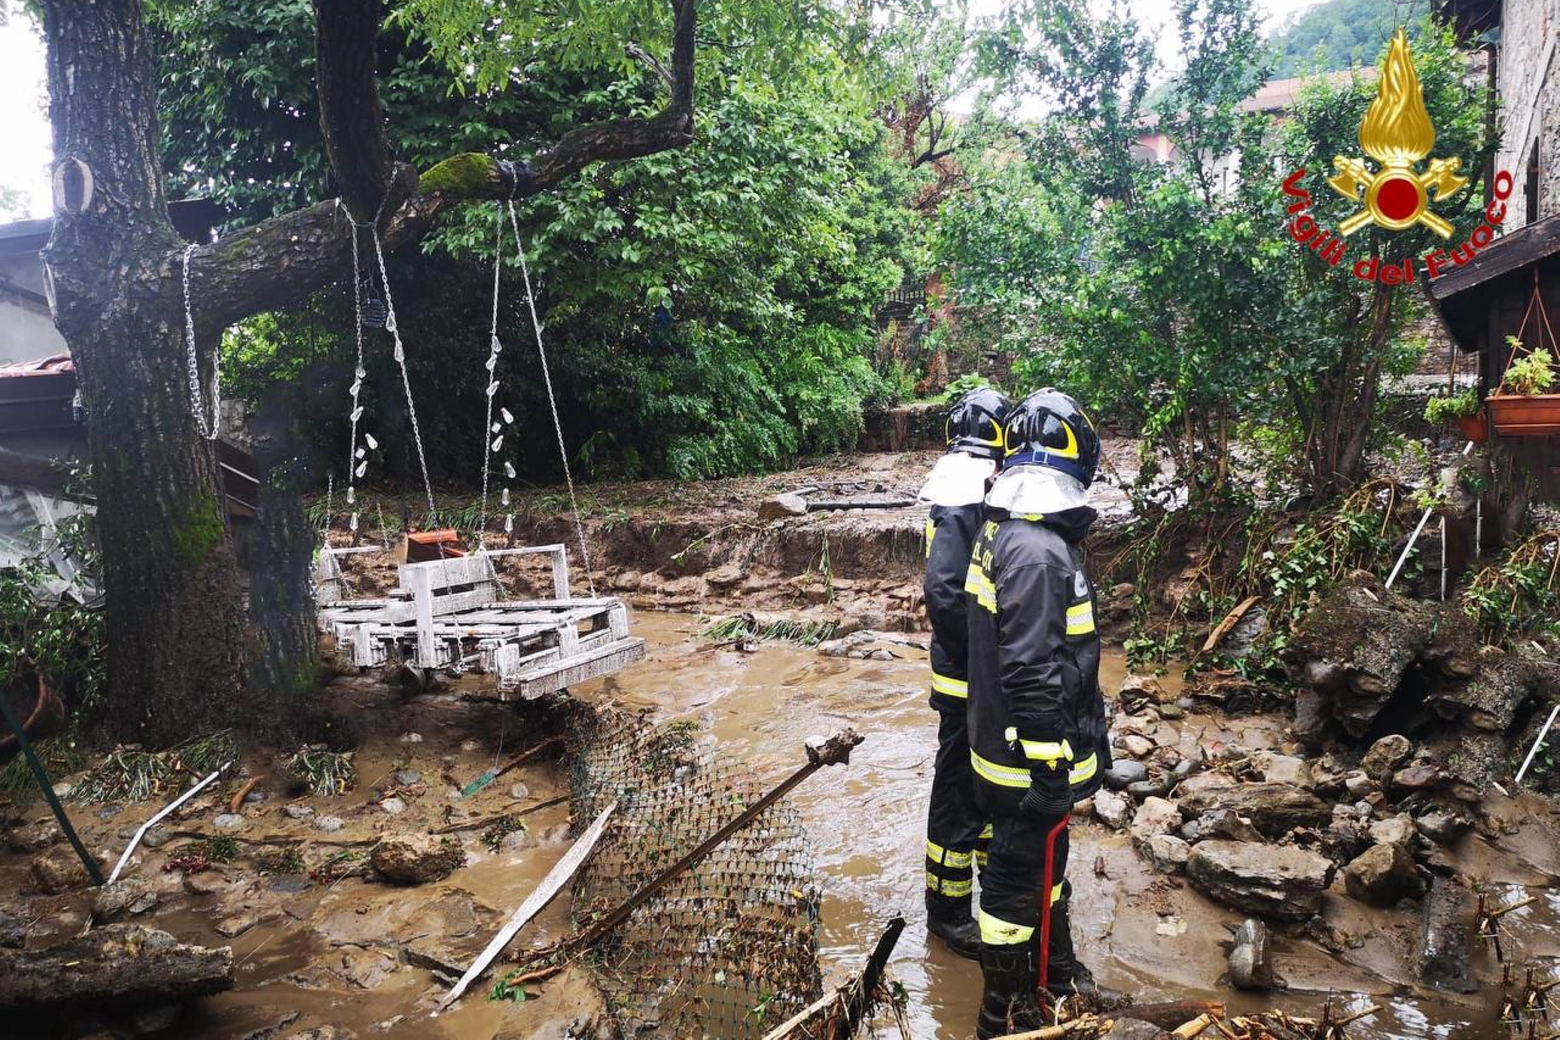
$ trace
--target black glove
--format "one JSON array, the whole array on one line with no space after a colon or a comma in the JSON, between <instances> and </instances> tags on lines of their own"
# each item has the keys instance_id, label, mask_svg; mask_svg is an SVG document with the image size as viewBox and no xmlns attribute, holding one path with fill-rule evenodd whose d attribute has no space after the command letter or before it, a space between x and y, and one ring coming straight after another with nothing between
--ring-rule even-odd
<instances>
[{"instance_id":1,"label":"black glove","mask_svg":"<svg viewBox=\"0 0 1560 1040\"><path fill-rule=\"evenodd\" d=\"M1031 770L1031 785L1020 803L1020 811L1026 814L1053 816L1062 815L1071 811L1073 803L1067 763L1059 760L1053 769L1049 764Z\"/></svg>"}]
</instances>

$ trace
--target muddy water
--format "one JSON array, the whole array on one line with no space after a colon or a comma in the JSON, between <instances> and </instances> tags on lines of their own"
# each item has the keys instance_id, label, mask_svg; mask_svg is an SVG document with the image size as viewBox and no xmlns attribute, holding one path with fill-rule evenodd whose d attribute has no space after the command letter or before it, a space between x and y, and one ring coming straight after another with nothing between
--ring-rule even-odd
<instances>
[{"instance_id":1,"label":"muddy water","mask_svg":"<svg viewBox=\"0 0 1560 1040\"><path fill-rule=\"evenodd\" d=\"M867 737L849 766L816 775L790 796L804 814L825 886L822 941L826 972L836 979L859 967L885 921L899 911L911 922L900 940L892 971L910 994L909 1020L917 1038L971 1036L980 987L978 967L925 942L922 913L924 814L935 745L935 718L925 703L925 654L904 646L897 661L839 660L785 645L765 645L755 653L695 650L688 640L697 626L688 617L639 613L635 624L655 645L650 659L599 686L576 691L588 700L611 699L702 722L721 748L777 779L802 762L801 743L849 724ZM1412 958L1417 942L1417 913L1369 909L1343 896L1341 879L1326 901L1323 917L1350 945L1336 955L1307 939L1275 936L1275 964L1291 988L1269 1001L1223 986L1225 926L1240 919L1147 867L1125 839L1091 821L1074 827L1071 875L1081 950L1101 981L1145 1000L1204 999L1224 1001L1233 1012L1274 1007L1315 1015L1328 995L1349 1011L1377 1002L1385 1010L1350 1031L1363 1040L1466 1040L1504 1035L1495 1018L1491 993L1463 997L1425 991L1416 985ZM1540 895L1537 905L1509 916L1507 947L1532 960L1560 954L1560 892L1542 887L1560 868L1553 830L1512 805L1507 809L1512 835L1497 848L1470 837L1458 851L1467 872L1493 889L1502 903L1522 893ZM1254 750L1283 742L1282 720L1259 718L1220 723L1192 714L1156 739L1208 745L1234 740ZM1475 977L1486 982L1498 974L1490 952L1474 951ZM1114 655L1105 661L1105 688L1115 689L1124 663Z\"/></svg>"}]
</instances>

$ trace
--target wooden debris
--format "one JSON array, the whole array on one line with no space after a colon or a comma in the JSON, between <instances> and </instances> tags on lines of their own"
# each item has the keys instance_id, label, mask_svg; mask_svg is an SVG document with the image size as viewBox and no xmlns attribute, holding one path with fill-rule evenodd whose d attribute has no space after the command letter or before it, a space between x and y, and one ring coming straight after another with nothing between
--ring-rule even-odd
<instances>
[{"instance_id":1,"label":"wooden debris","mask_svg":"<svg viewBox=\"0 0 1560 1040\"><path fill-rule=\"evenodd\" d=\"M516 818L534 813L547 808L567 802L569 799L567 795L554 798L523 809L498 813L456 823L433 829L430 833L436 835L442 835L480 828L506 818Z\"/></svg>"},{"instance_id":2,"label":"wooden debris","mask_svg":"<svg viewBox=\"0 0 1560 1040\"><path fill-rule=\"evenodd\" d=\"M167 932L137 924L110 924L46 951L0 949L0 1009L34 1009L91 1006L124 1006L181 999L217 993L233 988L232 951L226 947L213 949L181 943Z\"/></svg>"},{"instance_id":3,"label":"wooden debris","mask_svg":"<svg viewBox=\"0 0 1560 1040\"><path fill-rule=\"evenodd\" d=\"M562 735L554 735L510 759L504 763L488 770L461 790L461 798L468 798L483 789L495 779L537 755L548 748L562 741Z\"/></svg>"},{"instance_id":4,"label":"wooden debris","mask_svg":"<svg viewBox=\"0 0 1560 1040\"><path fill-rule=\"evenodd\" d=\"M887 509L906 508L916 505L916 500L909 498L886 498L879 496L833 499L811 499L806 502L807 512L857 509Z\"/></svg>"},{"instance_id":5,"label":"wooden debris","mask_svg":"<svg viewBox=\"0 0 1560 1040\"><path fill-rule=\"evenodd\" d=\"M864 1017L872 996L877 990L886 966L905 924L903 916L896 916L888 924L861 974L842 984L765 1035L764 1040L784 1040L798 1029L812 1022L819 1015L839 1004L843 1011L842 1021L836 1022L824 1033L826 1037L852 1037L856 1026Z\"/></svg>"},{"instance_id":6,"label":"wooden debris","mask_svg":"<svg viewBox=\"0 0 1560 1040\"><path fill-rule=\"evenodd\" d=\"M228 807L230 813L238 813L243 804L246 797L259 783L259 778L251 778L240 787L229 800Z\"/></svg>"},{"instance_id":7,"label":"wooden debris","mask_svg":"<svg viewBox=\"0 0 1560 1040\"><path fill-rule=\"evenodd\" d=\"M1200 653L1208 653L1216 649L1225 637L1239 622L1252 607L1261 601L1261 596L1250 596L1235 607L1224 618L1210 633L1202 647Z\"/></svg>"},{"instance_id":8,"label":"wooden debris","mask_svg":"<svg viewBox=\"0 0 1560 1040\"><path fill-rule=\"evenodd\" d=\"M1068 1022L1020 1033L1004 1035L997 1040L1062 1040L1082 1034L1091 1036L1108 1032L1114 1024L1113 1020L1100 1018L1093 1014L1085 1014Z\"/></svg>"}]
</instances>

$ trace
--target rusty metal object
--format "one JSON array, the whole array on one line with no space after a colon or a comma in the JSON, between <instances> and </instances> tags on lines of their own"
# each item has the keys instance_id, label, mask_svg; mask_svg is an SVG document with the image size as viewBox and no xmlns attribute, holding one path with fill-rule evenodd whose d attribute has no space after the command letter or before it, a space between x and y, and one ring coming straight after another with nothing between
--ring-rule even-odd
<instances>
[{"instance_id":1,"label":"rusty metal object","mask_svg":"<svg viewBox=\"0 0 1560 1040\"><path fill-rule=\"evenodd\" d=\"M30 693L31 706L21 724L24 733L33 741L56 735L63 726L66 714L65 704L52 689L42 675L29 665L23 665L21 672L2 695L8 697L12 706L18 708L27 704ZM17 737L11 732L0 734L0 760L9 759L16 751L18 746Z\"/></svg>"}]
</instances>

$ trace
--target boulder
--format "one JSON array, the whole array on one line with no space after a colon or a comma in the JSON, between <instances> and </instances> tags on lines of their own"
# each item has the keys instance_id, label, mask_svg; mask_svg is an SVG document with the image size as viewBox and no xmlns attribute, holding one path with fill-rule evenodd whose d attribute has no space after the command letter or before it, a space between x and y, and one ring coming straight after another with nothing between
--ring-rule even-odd
<instances>
[{"instance_id":1,"label":"boulder","mask_svg":"<svg viewBox=\"0 0 1560 1040\"><path fill-rule=\"evenodd\" d=\"M1369 834L1373 842L1379 844L1396 845L1410 850L1417 833L1417 829L1412 818L1405 813L1372 822L1369 827Z\"/></svg>"},{"instance_id":2,"label":"boulder","mask_svg":"<svg viewBox=\"0 0 1560 1040\"><path fill-rule=\"evenodd\" d=\"M1249 822L1230 809L1218 809L1202 813L1181 826L1179 833L1183 839L1192 844L1215 838L1222 838L1240 841L1260 842L1263 838Z\"/></svg>"},{"instance_id":3,"label":"boulder","mask_svg":"<svg viewBox=\"0 0 1560 1040\"><path fill-rule=\"evenodd\" d=\"M98 889L94 901L93 915L98 921L109 922L146 912L156 905L158 897L157 892L145 881L139 878L125 878Z\"/></svg>"},{"instance_id":4,"label":"boulder","mask_svg":"<svg viewBox=\"0 0 1560 1040\"><path fill-rule=\"evenodd\" d=\"M1169 834L1179 828L1182 820L1181 813L1175 803L1162 798L1152 796L1145 799L1134 815L1130 830L1134 843L1141 845L1153 836Z\"/></svg>"},{"instance_id":5,"label":"boulder","mask_svg":"<svg viewBox=\"0 0 1560 1040\"><path fill-rule=\"evenodd\" d=\"M1118 692L1118 698L1123 701L1129 703L1145 700L1154 704L1160 704L1172 702L1176 699L1174 695L1168 692L1156 678L1135 674L1128 674L1124 678Z\"/></svg>"},{"instance_id":6,"label":"boulder","mask_svg":"<svg viewBox=\"0 0 1560 1040\"><path fill-rule=\"evenodd\" d=\"M1118 739L1117 746L1127 754L1137 758L1141 758L1151 753L1155 746L1152 740L1139 734L1128 734Z\"/></svg>"},{"instance_id":7,"label":"boulder","mask_svg":"<svg viewBox=\"0 0 1560 1040\"><path fill-rule=\"evenodd\" d=\"M1287 784L1303 789L1311 789L1314 785L1310 768L1303 759L1288 755L1264 753L1258 756L1257 765L1262 771L1264 781Z\"/></svg>"},{"instance_id":8,"label":"boulder","mask_svg":"<svg viewBox=\"0 0 1560 1040\"><path fill-rule=\"evenodd\" d=\"M1106 825L1116 830L1122 830L1126 828L1131 817L1131 811L1128 800L1124 796L1108 790L1101 790L1094 795L1094 809L1096 818Z\"/></svg>"},{"instance_id":9,"label":"boulder","mask_svg":"<svg viewBox=\"0 0 1560 1040\"><path fill-rule=\"evenodd\" d=\"M1188 814L1198 814L1218 809L1229 809L1250 820L1257 831L1269 838L1278 838L1297 827L1324 827L1331 818L1331 809L1312 793L1289 784L1263 782L1259 783L1230 783L1225 786L1203 788L1189 793L1182 786L1181 809Z\"/></svg>"},{"instance_id":10,"label":"boulder","mask_svg":"<svg viewBox=\"0 0 1560 1040\"><path fill-rule=\"evenodd\" d=\"M14 852L20 853L37 852L54 844L62 839L63 835L57 822L52 819L15 829L8 833L6 842L7 848Z\"/></svg>"},{"instance_id":11,"label":"boulder","mask_svg":"<svg viewBox=\"0 0 1560 1040\"><path fill-rule=\"evenodd\" d=\"M1272 969L1269 935L1267 927L1260 919L1246 918L1236 931L1228 960L1228 974L1231 985L1241 990L1263 990L1271 988L1275 981Z\"/></svg>"},{"instance_id":12,"label":"boulder","mask_svg":"<svg viewBox=\"0 0 1560 1040\"><path fill-rule=\"evenodd\" d=\"M1385 782L1396 770L1407 762L1413 751L1413 746L1409 738L1400 734L1392 734L1382 737L1373 743L1361 760L1361 766L1367 775L1378 782Z\"/></svg>"},{"instance_id":13,"label":"boulder","mask_svg":"<svg viewBox=\"0 0 1560 1040\"><path fill-rule=\"evenodd\" d=\"M1116 760L1103 776L1104 782L1112 790L1121 790L1132 784L1148 779L1148 768L1140 762L1129 759Z\"/></svg>"},{"instance_id":14,"label":"boulder","mask_svg":"<svg viewBox=\"0 0 1560 1040\"><path fill-rule=\"evenodd\" d=\"M1390 844L1376 844L1349 863L1345 869L1345 886L1350 896L1375 906L1390 906L1406 896L1419 894L1420 881L1412 858L1402 846Z\"/></svg>"},{"instance_id":15,"label":"boulder","mask_svg":"<svg viewBox=\"0 0 1560 1040\"><path fill-rule=\"evenodd\" d=\"M30 863L30 870L37 889L46 895L57 895L85 887L92 881L85 866L71 846L60 846L38 854Z\"/></svg>"},{"instance_id":16,"label":"boulder","mask_svg":"<svg viewBox=\"0 0 1560 1040\"><path fill-rule=\"evenodd\" d=\"M1191 846L1185 841L1172 834L1154 834L1141 844L1141 848L1146 858L1162 873L1178 873L1185 867L1191 852Z\"/></svg>"},{"instance_id":17,"label":"boulder","mask_svg":"<svg viewBox=\"0 0 1560 1040\"><path fill-rule=\"evenodd\" d=\"M1453 843L1472 827L1473 821L1464 815L1444 809L1439 809L1424 814L1415 821L1417 829L1428 839L1438 844L1445 845Z\"/></svg>"},{"instance_id":18,"label":"boulder","mask_svg":"<svg viewBox=\"0 0 1560 1040\"><path fill-rule=\"evenodd\" d=\"M0 948L21 948L25 942L27 930L27 924L23 919L0 909Z\"/></svg>"},{"instance_id":19,"label":"boulder","mask_svg":"<svg viewBox=\"0 0 1560 1040\"><path fill-rule=\"evenodd\" d=\"M1331 881L1335 867L1326 857L1296 847L1212 839L1193 846L1187 865L1187 875L1194 888L1215 900L1236 909L1278 919L1305 920L1318 913L1322 895Z\"/></svg>"},{"instance_id":20,"label":"boulder","mask_svg":"<svg viewBox=\"0 0 1560 1040\"><path fill-rule=\"evenodd\" d=\"M762 521L769 521L791 516L805 515L807 511L807 501L798 494L783 493L763 500L758 507L758 518Z\"/></svg>"},{"instance_id":21,"label":"boulder","mask_svg":"<svg viewBox=\"0 0 1560 1040\"><path fill-rule=\"evenodd\" d=\"M1464 889L1454 882L1443 878L1435 878L1423 903L1421 916L1417 967L1420 979L1433 987L1459 993L1474 993L1477 988L1470 976L1469 964L1470 938L1466 910L1467 899Z\"/></svg>"},{"instance_id":22,"label":"boulder","mask_svg":"<svg viewBox=\"0 0 1560 1040\"><path fill-rule=\"evenodd\" d=\"M1411 792L1432 788L1442 781L1443 775L1438 767L1432 764L1420 764L1398 770L1392 774L1389 784L1390 789L1400 792Z\"/></svg>"},{"instance_id":23,"label":"boulder","mask_svg":"<svg viewBox=\"0 0 1560 1040\"><path fill-rule=\"evenodd\" d=\"M448 876L464 864L465 855L459 844L448 838L440 838L430 835L407 835L388 838L376 846L370 858L370 866L381 877L398 883L417 884L440 880Z\"/></svg>"}]
</instances>

